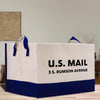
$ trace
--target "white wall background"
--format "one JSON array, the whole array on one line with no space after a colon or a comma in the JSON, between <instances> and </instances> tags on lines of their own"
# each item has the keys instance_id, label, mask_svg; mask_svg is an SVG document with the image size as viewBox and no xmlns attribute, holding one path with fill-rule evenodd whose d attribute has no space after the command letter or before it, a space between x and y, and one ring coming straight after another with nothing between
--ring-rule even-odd
<instances>
[{"instance_id":1,"label":"white wall background","mask_svg":"<svg viewBox=\"0 0 100 100\"><path fill-rule=\"evenodd\" d=\"M87 34L91 35L95 34L96 51L97 53L98 54L100 46L100 0L0 0L0 11L21 11L22 16L21 25L21 33L26 35L29 39L30 42L59 42L57 43L67 42L68 40L72 35L75 36L83 42L82 34ZM0 63L4 63L4 43L6 42L1 42L0 45Z\"/></svg>"}]
</instances>

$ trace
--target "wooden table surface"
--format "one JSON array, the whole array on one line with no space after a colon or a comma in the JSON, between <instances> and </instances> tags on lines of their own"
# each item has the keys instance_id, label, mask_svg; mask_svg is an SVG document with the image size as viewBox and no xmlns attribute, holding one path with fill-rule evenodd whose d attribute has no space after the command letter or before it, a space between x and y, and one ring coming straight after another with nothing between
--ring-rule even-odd
<instances>
[{"instance_id":1,"label":"wooden table surface","mask_svg":"<svg viewBox=\"0 0 100 100\"><path fill-rule=\"evenodd\" d=\"M95 92L91 92L76 94L70 95L58 96L46 98L40 98L39 100L100 100L100 85L95 85L96 92L95 90ZM38 100L37 98L28 97L14 94L10 93L4 91L2 87L0 85L0 100Z\"/></svg>"}]
</instances>

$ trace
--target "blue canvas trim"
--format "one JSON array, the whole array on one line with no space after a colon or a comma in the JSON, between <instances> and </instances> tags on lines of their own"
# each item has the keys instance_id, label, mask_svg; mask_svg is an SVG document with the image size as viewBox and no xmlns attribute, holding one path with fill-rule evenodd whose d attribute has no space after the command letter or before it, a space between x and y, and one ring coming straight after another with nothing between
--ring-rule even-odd
<instances>
[{"instance_id":1,"label":"blue canvas trim","mask_svg":"<svg viewBox=\"0 0 100 100\"><path fill-rule=\"evenodd\" d=\"M5 43L5 83L7 83L7 43ZM7 85L6 87L6 92L7 90Z\"/></svg>"},{"instance_id":2,"label":"blue canvas trim","mask_svg":"<svg viewBox=\"0 0 100 100\"><path fill-rule=\"evenodd\" d=\"M89 80L78 81L68 82L57 83L43 84L39 84L27 82L12 80L7 80L7 91L10 92L18 94L23 95L34 97L40 98L41 97L57 96L60 95L72 94L77 93L87 92L94 91L95 81L96 80L93 79Z\"/></svg>"}]
</instances>

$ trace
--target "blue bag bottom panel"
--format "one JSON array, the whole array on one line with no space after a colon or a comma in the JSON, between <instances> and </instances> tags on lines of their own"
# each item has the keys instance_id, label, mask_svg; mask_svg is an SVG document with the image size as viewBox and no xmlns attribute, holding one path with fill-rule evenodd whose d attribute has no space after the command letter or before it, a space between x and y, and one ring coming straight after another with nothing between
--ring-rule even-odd
<instances>
[{"instance_id":1,"label":"blue bag bottom panel","mask_svg":"<svg viewBox=\"0 0 100 100\"><path fill-rule=\"evenodd\" d=\"M89 80L78 81L68 82L57 83L43 84L39 84L27 82L12 80L7 80L6 85L7 91L9 92L18 94L28 96L40 98L41 97L57 96L60 95L72 94L77 93L87 92L94 91L95 85L95 80L93 79Z\"/></svg>"}]
</instances>

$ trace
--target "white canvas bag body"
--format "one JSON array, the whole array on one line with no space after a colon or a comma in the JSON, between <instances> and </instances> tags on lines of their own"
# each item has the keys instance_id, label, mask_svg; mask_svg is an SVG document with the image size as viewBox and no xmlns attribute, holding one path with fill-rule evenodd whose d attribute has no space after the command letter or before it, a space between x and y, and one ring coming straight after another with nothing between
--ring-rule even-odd
<instances>
[{"instance_id":1,"label":"white canvas bag body","mask_svg":"<svg viewBox=\"0 0 100 100\"><path fill-rule=\"evenodd\" d=\"M5 46L5 52L6 56L5 57L7 73L6 83L7 91L14 93L30 96L37 97L43 97L61 95L77 93L85 92L94 91L94 45L92 44L87 44L61 43L28 43L28 41L26 37L24 37L24 42L22 43L18 43L17 48L16 47L14 43L7 43Z\"/></svg>"}]
</instances>

